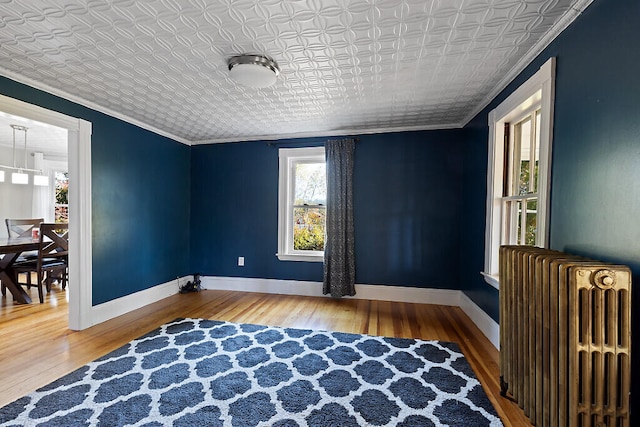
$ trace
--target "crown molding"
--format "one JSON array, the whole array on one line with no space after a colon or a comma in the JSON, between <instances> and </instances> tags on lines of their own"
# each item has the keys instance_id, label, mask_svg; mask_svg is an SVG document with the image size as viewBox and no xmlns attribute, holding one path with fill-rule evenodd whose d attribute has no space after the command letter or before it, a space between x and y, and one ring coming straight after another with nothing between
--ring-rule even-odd
<instances>
[{"instance_id":1,"label":"crown molding","mask_svg":"<svg viewBox=\"0 0 640 427\"><path fill-rule=\"evenodd\" d=\"M109 108L104 107L92 102L48 85L10 71L0 67L0 75L17 82L34 88L75 103L123 121L154 133L171 139L186 145L191 145L191 141L162 130Z\"/></svg>"},{"instance_id":2,"label":"crown molding","mask_svg":"<svg viewBox=\"0 0 640 427\"><path fill-rule=\"evenodd\" d=\"M572 23L573 23L594 0L577 0L575 4L569 8L550 30L545 33L541 38L514 66L498 83L476 107L466 116L461 125L463 127L465 126L494 100L522 71Z\"/></svg>"},{"instance_id":3,"label":"crown molding","mask_svg":"<svg viewBox=\"0 0 640 427\"><path fill-rule=\"evenodd\" d=\"M358 128L342 129L330 131L323 131L303 132L284 134L276 134L249 136L244 137L211 139L192 141L192 145L200 145L224 143L237 142L264 141L280 140L302 138L325 137L352 135L363 135L402 132L436 130L456 129L464 127L461 123L450 123L448 124L426 126L415 126L384 128L370 128L366 129Z\"/></svg>"}]
</instances>

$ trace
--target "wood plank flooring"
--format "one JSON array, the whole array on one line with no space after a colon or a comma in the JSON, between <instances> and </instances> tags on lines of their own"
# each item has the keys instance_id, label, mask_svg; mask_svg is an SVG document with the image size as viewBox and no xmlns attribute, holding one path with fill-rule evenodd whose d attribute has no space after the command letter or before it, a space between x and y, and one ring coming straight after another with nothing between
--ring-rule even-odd
<instances>
[{"instance_id":1,"label":"wood plank flooring","mask_svg":"<svg viewBox=\"0 0 640 427\"><path fill-rule=\"evenodd\" d=\"M348 299L338 299L224 291L205 291L190 294L176 295L82 331L68 330L66 293L55 286L42 305L37 302L37 290L31 288L31 296L36 302L28 305L14 305L10 293L0 299L0 407L38 388L117 348L166 322L179 317L193 317L288 327L320 329L376 335L450 341L458 343L506 426L532 426L516 403L499 396L499 353L462 311L458 307Z\"/></svg>"}]
</instances>

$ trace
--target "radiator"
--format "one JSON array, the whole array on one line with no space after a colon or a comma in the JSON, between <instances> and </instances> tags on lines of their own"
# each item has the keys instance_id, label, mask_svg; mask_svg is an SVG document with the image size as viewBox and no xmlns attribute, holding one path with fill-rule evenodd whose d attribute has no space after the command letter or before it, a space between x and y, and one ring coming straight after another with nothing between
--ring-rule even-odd
<instances>
[{"instance_id":1,"label":"radiator","mask_svg":"<svg viewBox=\"0 0 640 427\"><path fill-rule=\"evenodd\" d=\"M500 251L500 377L502 396L510 394L535 426L604 427L629 427L631 323L631 273L629 267L603 263L556 251L527 246L501 246Z\"/></svg>"}]
</instances>

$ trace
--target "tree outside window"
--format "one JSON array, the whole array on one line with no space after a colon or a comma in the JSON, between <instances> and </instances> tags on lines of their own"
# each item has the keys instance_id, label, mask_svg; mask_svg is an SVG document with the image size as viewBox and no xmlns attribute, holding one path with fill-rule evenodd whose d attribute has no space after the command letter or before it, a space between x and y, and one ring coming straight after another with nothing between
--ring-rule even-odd
<instances>
[{"instance_id":1,"label":"tree outside window","mask_svg":"<svg viewBox=\"0 0 640 427\"><path fill-rule=\"evenodd\" d=\"M326 213L326 169L324 163L297 163L295 169L295 195L293 215L294 250L324 251Z\"/></svg>"},{"instance_id":2,"label":"tree outside window","mask_svg":"<svg viewBox=\"0 0 640 427\"><path fill-rule=\"evenodd\" d=\"M69 183L68 172L55 172L55 222L63 223L67 223L69 219L68 214L68 189Z\"/></svg>"}]
</instances>

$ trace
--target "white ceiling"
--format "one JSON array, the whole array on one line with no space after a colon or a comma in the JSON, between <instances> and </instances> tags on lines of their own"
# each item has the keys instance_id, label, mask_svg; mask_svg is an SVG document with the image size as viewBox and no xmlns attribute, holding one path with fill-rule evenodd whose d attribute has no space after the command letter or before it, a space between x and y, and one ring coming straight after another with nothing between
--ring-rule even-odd
<instances>
[{"instance_id":1,"label":"white ceiling","mask_svg":"<svg viewBox=\"0 0 640 427\"><path fill-rule=\"evenodd\" d=\"M188 144L305 136L461 127L482 109L514 76L586 7L592 0L201 0L37 0L8 0L0 2L0 74L115 116ZM228 76L227 59L240 53L261 53L276 59L282 71L275 85L261 90L236 85Z\"/></svg>"}]
</instances>

